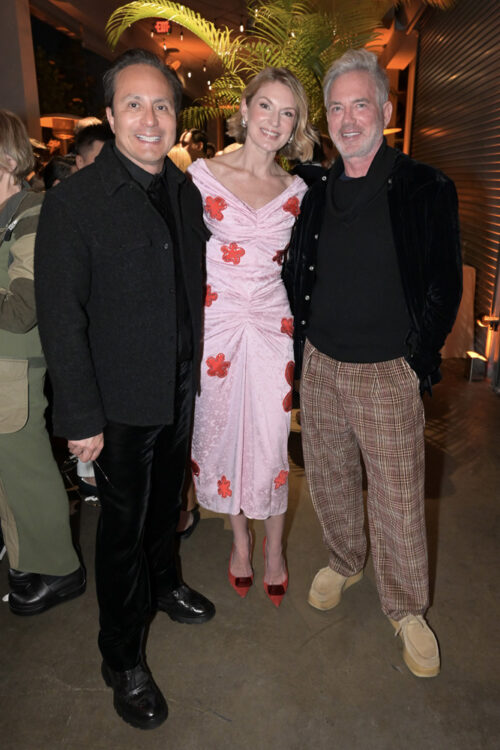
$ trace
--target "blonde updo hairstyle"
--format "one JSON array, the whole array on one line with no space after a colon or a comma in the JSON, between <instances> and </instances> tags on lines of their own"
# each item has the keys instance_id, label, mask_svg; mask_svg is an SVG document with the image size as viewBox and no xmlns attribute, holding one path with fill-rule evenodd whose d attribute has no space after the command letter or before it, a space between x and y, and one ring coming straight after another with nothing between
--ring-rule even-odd
<instances>
[{"instance_id":1,"label":"blonde updo hairstyle","mask_svg":"<svg viewBox=\"0 0 500 750\"><path fill-rule=\"evenodd\" d=\"M278 153L284 157L301 161L309 161L312 157L314 145L318 139L308 120L308 103L306 94L302 85L295 75L285 68L267 67L261 71L248 83L241 97L248 106L263 84L276 81L288 87L294 95L296 111L296 118L291 141L283 146ZM243 124L241 108L227 120L227 133L241 144L245 142L247 131Z\"/></svg>"},{"instance_id":2,"label":"blonde updo hairstyle","mask_svg":"<svg viewBox=\"0 0 500 750\"><path fill-rule=\"evenodd\" d=\"M35 161L30 141L25 126L18 116L11 112L6 110L0 109L0 168L12 174L17 184L21 184L23 180L33 169ZM10 157L16 164L13 170L6 157Z\"/></svg>"}]
</instances>

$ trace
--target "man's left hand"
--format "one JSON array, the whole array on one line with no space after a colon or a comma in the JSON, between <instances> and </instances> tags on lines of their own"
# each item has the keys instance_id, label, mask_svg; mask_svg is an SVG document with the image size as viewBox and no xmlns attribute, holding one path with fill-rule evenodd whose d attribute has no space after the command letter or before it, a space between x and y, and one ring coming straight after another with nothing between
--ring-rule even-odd
<instances>
[{"instance_id":1,"label":"man's left hand","mask_svg":"<svg viewBox=\"0 0 500 750\"><path fill-rule=\"evenodd\" d=\"M97 459L104 445L103 432L95 436L79 440L68 440L68 448L71 453L77 457L80 461L85 462L92 461Z\"/></svg>"}]
</instances>

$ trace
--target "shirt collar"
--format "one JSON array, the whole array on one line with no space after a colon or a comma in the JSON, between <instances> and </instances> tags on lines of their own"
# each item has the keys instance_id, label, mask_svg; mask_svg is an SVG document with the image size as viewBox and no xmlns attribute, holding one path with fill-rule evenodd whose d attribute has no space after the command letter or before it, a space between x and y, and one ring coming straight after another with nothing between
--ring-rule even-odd
<instances>
[{"instance_id":1,"label":"shirt collar","mask_svg":"<svg viewBox=\"0 0 500 750\"><path fill-rule=\"evenodd\" d=\"M143 169L127 157L117 148L115 143L113 148L116 155L132 177L146 190L148 189L157 175L149 172ZM162 173L165 171L165 164L163 164Z\"/></svg>"},{"instance_id":2,"label":"shirt collar","mask_svg":"<svg viewBox=\"0 0 500 750\"><path fill-rule=\"evenodd\" d=\"M104 145L94 164L107 193L111 195L123 185L129 181L131 177L142 185L139 177L141 173L144 180L147 174L147 186L151 183L155 175L146 172L132 162L114 147L113 141L108 141ZM175 166L175 165L167 156L164 161L163 169L161 173L165 178L168 184L185 182L187 178L185 174ZM139 171L137 175L132 173L132 168Z\"/></svg>"}]
</instances>

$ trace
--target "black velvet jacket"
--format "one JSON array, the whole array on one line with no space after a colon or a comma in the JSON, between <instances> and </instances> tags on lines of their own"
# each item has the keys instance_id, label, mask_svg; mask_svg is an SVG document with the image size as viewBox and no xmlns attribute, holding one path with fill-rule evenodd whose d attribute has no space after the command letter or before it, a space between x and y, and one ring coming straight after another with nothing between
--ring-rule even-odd
<instances>
[{"instance_id":1,"label":"black velvet jacket","mask_svg":"<svg viewBox=\"0 0 500 750\"><path fill-rule=\"evenodd\" d=\"M40 333L54 392L53 420L55 433L70 439L83 439L100 433L108 420L131 425L158 425L172 423L176 377L177 341L175 305L176 289L170 234L166 223L139 183L134 180L109 143L105 145L95 162L48 192L41 213L35 248L35 287ZM203 223L201 196L197 188L170 160L166 158L166 175L191 323L195 371L198 376L202 320L205 240L209 235Z\"/></svg>"},{"instance_id":2,"label":"black velvet jacket","mask_svg":"<svg viewBox=\"0 0 500 750\"><path fill-rule=\"evenodd\" d=\"M440 171L412 159L399 151L392 172L387 181L387 192L393 234L404 293L411 323L406 339L408 361L420 378L422 390L430 390L430 385L440 380L439 366L441 361L440 351L456 317L462 289L462 266L460 245L457 196L453 182ZM318 240L322 225L326 196L327 180L336 180L345 170L340 156L327 175L311 187L304 197L299 218L293 232L283 270L283 276L295 321L295 378L300 377L303 347L306 338L311 298L315 284Z\"/></svg>"}]
</instances>

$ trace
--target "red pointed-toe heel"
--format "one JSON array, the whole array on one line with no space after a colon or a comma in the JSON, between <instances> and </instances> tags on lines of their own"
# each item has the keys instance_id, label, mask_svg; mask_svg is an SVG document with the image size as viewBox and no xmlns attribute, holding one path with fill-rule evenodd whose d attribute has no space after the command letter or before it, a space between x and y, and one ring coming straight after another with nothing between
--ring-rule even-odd
<instances>
[{"instance_id":1,"label":"red pointed-toe heel","mask_svg":"<svg viewBox=\"0 0 500 750\"><path fill-rule=\"evenodd\" d=\"M280 606L281 602L287 591L289 578L288 575L288 570L286 570L286 579L280 584L268 584L264 581L263 583L265 592L271 601L277 608ZM264 538L263 543L263 549L264 563L266 560L266 548L267 538Z\"/></svg>"},{"instance_id":2,"label":"red pointed-toe heel","mask_svg":"<svg viewBox=\"0 0 500 750\"><path fill-rule=\"evenodd\" d=\"M236 577L232 574L231 569L231 563L233 555L234 549L234 544L233 544L230 556L228 570L228 577L230 584L236 592L240 597L245 598L249 590L253 583L254 575L249 576L245 577Z\"/></svg>"}]
</instances>

